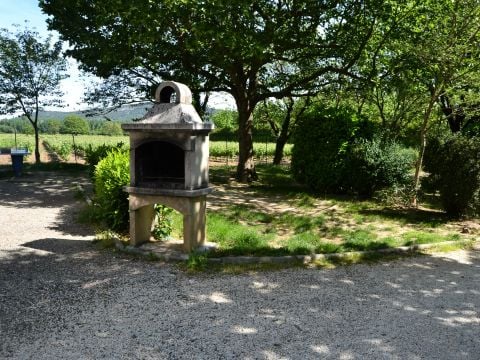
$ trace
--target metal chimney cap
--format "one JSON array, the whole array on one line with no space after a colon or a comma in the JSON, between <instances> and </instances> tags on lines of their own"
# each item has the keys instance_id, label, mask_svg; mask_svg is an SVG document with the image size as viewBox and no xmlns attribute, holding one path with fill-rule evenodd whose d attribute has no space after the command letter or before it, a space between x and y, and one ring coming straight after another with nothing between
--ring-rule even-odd
<instances>
[{"instance_id":1,"label":"metal chimney cap","mask_svg":"<svg viewBox=\"0 0 480 360\"><path fill-rule=\"evenodd\" d=\"M192 104L192 94L189 88L184 84L176 82L170 81L163 82L157 87L155 95L155 101L158 103L166 103L187 104ZM172 95L176 95L173 102Z\"/></svg>"}]
</instances>

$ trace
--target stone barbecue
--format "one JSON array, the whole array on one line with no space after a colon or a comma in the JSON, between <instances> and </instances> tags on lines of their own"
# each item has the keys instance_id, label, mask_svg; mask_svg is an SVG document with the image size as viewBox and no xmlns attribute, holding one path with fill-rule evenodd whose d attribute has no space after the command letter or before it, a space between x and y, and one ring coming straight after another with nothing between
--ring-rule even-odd
<instances>
[{"instance_id":1,"label":"stone barbecue","mask_svg":"<svg viewBox=\"0 0 480 360\"><path fill-rule=\"evenodd\" d=\"M191 103L192 97L190 90L185 84L168 81L160 84L156 91L155 104L140 121L121 125L130 134L130 185L125 189L129 194L130 226L130 242L134 245L139 245L149 240L154 216L154 204L167 205L183 214L184 250L189 251L205 243L205 226L206 196L213 190L209 186L208 170L209 152L209 133L213 128L213 124L203 122Z\"/></svg>"}]
</instances>

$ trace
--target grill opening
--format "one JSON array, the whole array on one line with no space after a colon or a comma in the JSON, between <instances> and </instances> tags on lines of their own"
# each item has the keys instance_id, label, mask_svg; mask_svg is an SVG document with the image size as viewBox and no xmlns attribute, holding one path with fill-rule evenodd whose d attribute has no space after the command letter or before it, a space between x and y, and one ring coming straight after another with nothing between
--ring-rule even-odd
<instances>
[{"instance_id":1,"label":"grill opening","mask_svg":"<svg viewBox=\"0 0 480 360\"><path fill-rule=\"evenodd\" d=\"M153 141L142 144L135 150L136 178L136 186L155 188L183 188L185 185L185 155L183 149L172 143L161 141Z\"/></svg>"}]
</instances>

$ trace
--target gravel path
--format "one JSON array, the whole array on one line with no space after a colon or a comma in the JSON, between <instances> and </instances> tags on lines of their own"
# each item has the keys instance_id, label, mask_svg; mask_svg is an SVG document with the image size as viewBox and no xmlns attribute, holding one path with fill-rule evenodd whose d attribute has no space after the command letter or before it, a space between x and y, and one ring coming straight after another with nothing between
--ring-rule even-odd
<instances>
[{"instance_id":1,"label":"gravel path","mask_svg":"<svg viewBox=\"0 0 480 360\"><path fill-rule=\"evenodd\" d=\"M360 265L328 270L289 269L280 271L237 275L187 275L172 265L137 260L94 249L91 244L92 232L73 221L79 204L73 200L72 185L86 179L44 174L24 182L0 182L0 358L6 359L318 359L480 359L480 252L457 252L430 257L420 257L371 266Z\"/></svg>"}]
</instances>

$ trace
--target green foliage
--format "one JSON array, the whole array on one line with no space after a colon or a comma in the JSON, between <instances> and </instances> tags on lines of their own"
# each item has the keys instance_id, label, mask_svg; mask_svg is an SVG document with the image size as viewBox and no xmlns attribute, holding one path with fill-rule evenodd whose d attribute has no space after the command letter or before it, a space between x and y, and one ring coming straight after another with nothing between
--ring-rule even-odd
<instances>
[{"instance_id":1,"label":"green foliage","mask_svg":"<svg viewBox=\"0 0 480 360\"><path fill-rule=\"evenodd\" d=\"M210 140L210 145L209 152L212 157L228 157L230 158L238 156L239 151L238 142L211 141ZM272 157L275 152L275 143L269 143L255 142L253 145L254 153L257 158ZM284 150L284 156L291 157L292 145L287 143Z\"/></svg>"},{"instance_id":2,"label":"green foliage","mask_svg":"<svg viewBox=\"0 0 480 360\"><path fill-rule=\"evenodd\" d=\"M218 110L214 112L211 116L211 120L214 124L216 129L221 130L225 129L226 130L232 130L238 128L238 112L233 110L224 109Z\"/></svg>"},{"instance_id":3,"label":"green foliage","mask_svg":"<svg viewBox=\"0 0 480 360\"><path fill-rule=\"evenodd\" d=\"M0 133L14 133L15 131L13 127L9 124L5 122L1 122L0 125Z\"/></svg>"},{"instance_id":4,"label":"green foliage","mask_svg":"<svg viewBox=\"0 0 480 360\"><path fill-rule=\"evenodd\" d=\"M104 123L103 121L96 133L101 135L118 136L123 135L123 131L120 123L116 122L109 121L105 121Z\"/></svg>"},{"instance_id":5,"label":"green foliage","mask_svg":"<svg viewBox=\"0 0 480 360\"><path fill-rule=\"evenodd\" d=\"M313 190L321 192L340 192L345 191L346 156L356 136L364 132L365 124L352 110L345 108L338 109L332 108L325 108L318 105L311 107L302 118L300 122L294 137L294 145L292 151L292 173L297 180L310 186Z\"/></svg>"},{"instance_id":6,"label":"green foliage","mask_svg":"<svg viewBox=\"0 0 480 360\"><path fill-rule=\"evenodd\" d=\"M21 134L17 134L16 136L17 140L17 144L15 144L15 139L14 134L0 134L0 148L11 148L15 147L15 145L20 148L28 148L30 152L34 147L35 142L34 141L34 137L31 135Z\"/></svg>"},{"instance_id":7,"label":"green foliage","mask_svg":"<svg viewBox=\"0 0 480 360\"><path fill-rule=\"evenodd\" d=\"M234 95L239 113L240 155L236 177L244 182L256 179L252 156L252 113L259 102L267 98L294 95L316 88L327 80L329 74L348 74L370 38L378 17L386 8L377 0L369 7L355 0L329 1L287 1L278 3L268 0L252 2L242 1L186 1L122 2L111 0L92 0L89 7L75 1L53 0L40 0L40 7L49 16L49 27L58 31L72 45L66 52L82 63L83 68L104 78L121 73L128 75L129 85L146 94L156 80L170 73L178 80L204 92L222 90ZM119 92L108 89L112 100L120 98ZM136 44L135 50L129 44Z\"/></svg>"},{"instance_id":8,"label":"green foliage","mask_svg":"<svg viewBox=\"0 0 480 360\"><path fill-rule=\"evenodd\" d=\"M158 204L155 204L154 208L155 212L155 224L152 231L152 236L157 240L161 240L167 238L172 233L173 227L173 223L172 214L174 210L166 206Z\"/></svg>"},{"instance_id":9,"label":"green foliage","mask_svg":"<svg viewBox=\"0 0 480 360\"><path fill-rule=\"evenodd\" d=\"M344 184L354 192L367 197L371 197L375 191L382 189L403 186L408 184L412 180L410 172L413 167L416 156L414 150L405 148L396 142L389 140L382 140L376 136L373 140L358 139L351 148L346 159Z\"/></svg>"},{"instance_id":10,"label":"green foliage","mask_svg":"<svg viewBox=\"0 0 480 360\"><path fill-rule=\"evenodd\" d=\"M22 116L23 117L19 117L11 119L6 119L1 121L2 130L0 132L10 133L25 134L34 134L34 129L31 124L26 117Z\"/></svg>"},{"instance_id":11,"label":"green foliage","mask_svg":"<svg viewBox=\"0 0 480 360\"><path fill-rule=\"evenodd\" d=\"M51 44L51 36L44 41L37 32L25 28L13 34L4 29L0 30L0 114L10 114L19 111L28 119L34 131L38 134L38 113L39 107L61 105L59 85L61 80L65 78L66 62L62 55L62 41ZM39 143L35 142L35 162L40 163Z\"/></svg>"},{"instance_id":12,"label":"green foliage","mask_svg":"<svg viewBox=\"0 0 480 360\"><path fill-rule=\"evenodd\" d=\"M39 127L40 132L46 134L59 134L62 123L60 120L56 119L46 119L48 120L41 121Z\"/></svg>"},{"instance_id":13,"label":"green foliage","mask_svg":"<svg viewBox=\"0 0 480 360\"><path fill-rule=\"evenodd\" d=\"M443 207L448 214L455 217L462 216L474 216L480 214L480 139L476 137L469 138L461 135L455 135L445 142L441 142L437 140L433 139L428 143L425 155L425 170L431 174L427 180L429 186L439 190L441 202Z\"/></svg>"},{"instance_id":14,"label":"green foliage","mask_svg":"<svg viewBox=\"0 0 480 360\"><path fill-rule=\"evenodd\" d=\"M101 210L99 213L101 216L100 220L104 222L109 229L120 232L127 232L129 221L128 194L123 191L123 187L129 185L129 152L125 150L120 150L116 149L109 152L96 166L94 175L95 193L95 202Z\"/></svg>"},{"instance_id":15,"label":"green foliage","mask_svg":"<svg viewBox=\"0 0 480 360\"><path fill-rule=\"evenodd\" d=\"M186 266L189 271L202 271L206 270L208 263L208 258L206 254L204 253L192 252L189 256L186 263Z\"/></svg>"},{"instance_id":16,"label":"green foliage","mask_svg":"<svg viewBox=\"0 0 480 360\"><path fill-rule=\"evenodd\" d=\"M373 136L373 127L349 108L325 108L318 105L310 108L302 118L294 138L294 146L292 150L292 172L297 180L306 184L315 191L337 193L352 192L364 196L371 197L377 190L407 184L410 179L410 171L413 165L415 156L414 152L391 140L383 140L378 136Z\"/></svg>"},{"instance_id":17,"label":"green foliage","mask_svg":"<svg viewBox=\"0 0 480 360\"><path fill-rule=\"evenodd\" d=\"M120 149L124 148L124 142L120 142L115 145L109 145L105 144L99 145L87 144L89 145L83 147L84 156L87 164L89 168L89 173L91 177L93 177L95 170L96 165L100 162L100 160L107 156L109 152L113 151L115 149Z\"/></svg>"},{"instance_id":18,"label":"green foliage","mask_svg":"<svg viewBox=\"0 0 480 360\"><path fill-rule=\"evenodd\" d=\"M70 115L65 117L62 124L60 129L60 133L65 134L88 134L90 131L88 121L81 117L76 115Z\"/></svg>"},{"instance_id":19,"label":"green foliage","mask_svg":"<svg viewBox=\"0 0 480 360\"><path fill-rule=\"evenodd\" d=\"M48 152L52 152L58 155L61 159L66 160L68 160L73 151L73 144L71 140L69 141L62 140L60 141L52 141L44 140L43 143Z\"/></svg>"},{"instance_id":20,"label":"green foliage","mask_svg":"<svg viewBox=\"0 0 480 360\"><path fill-rule=\"evenodd\" d=\"M310 231L298 234L288 239L284 247L288 250L288 253L297 254L327 253L334 253L338 252L342 250L339 245L331 242L323 241L318 235Z\"/></svg>"},{"instance_id":21,"label":"green foliage","mask_svg":"<svg viewBox=\"0 0 480 360\"><path fill-rule=\"evenodd\" d=\"M231 254L244 255L250 255L260 253L265 249L268 248L267 235L259 234L256 230L228 220L225 216L217 214L210 214L207 219L207 237L209 241L216 242L219 246L219 250L226 251Z\"/></svg>"}]
</instances>

